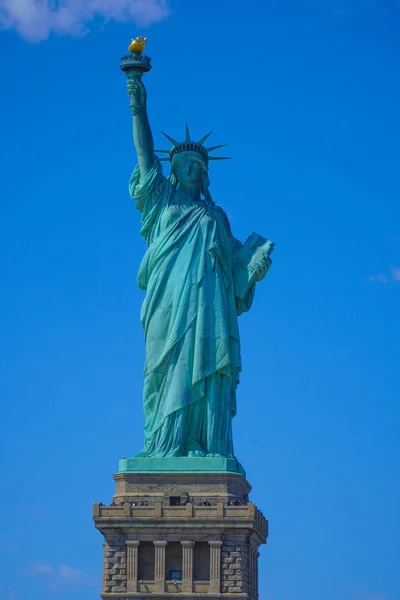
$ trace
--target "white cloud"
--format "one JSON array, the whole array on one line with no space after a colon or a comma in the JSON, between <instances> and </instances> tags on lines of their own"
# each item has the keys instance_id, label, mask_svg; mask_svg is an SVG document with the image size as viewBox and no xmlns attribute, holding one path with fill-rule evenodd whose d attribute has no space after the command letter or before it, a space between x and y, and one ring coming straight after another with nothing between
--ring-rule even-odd
<instances>
[{"instance_id":1,"label":"white cloud","mask_svg":"<svg viewBox=\"0 0 400 600\"><path fill-rule=\"evenodd\" d=\"M0 585L0 598L3 600L16 600L17 598L17 593L15 589L13 589L9 592L4 589L2 585Z\"/></svg>"},{"instance_id":2,"label":"white cloud","mask_svg":"<svg viewBox=\"0 0 400 600\"><path fill-rule=\"evenodd\" d=\"M12 540L4 540L0 542L0 549L8 551L8 552L13 551L17 551L21 550L21 545L18 543ZM0 598L1 596L1 585L0 587Z\"/></svg>"},{"instance_id":3,"label":"white cloud","mask_svg":"<svg viewBox=\"0 0 400 600\"><path fill-rule=\"evenodd\" d=\"M393 266L391 267L392 277L394 281L399 281L400 283L400 267L396 266Z\"/></svg>"},{"instance_id":4,"label":"white cloud","mask_svg":"<svg viewBox=\"0 0 400 600\"><path fill-rule=\"evenodd\" d=\"M57 572L58 577L64 582L69 585L97 585L98 583L96 578L84 572L77 569L71 567L65 564L63 564L58 567Z\"/></svg>"},{"instance_id":5,"label":"white cloud","mask_svg":"<svg viewBox=\"0 0 400 600\"><path fill-rule=\"evenodd\" d=\"M54 567L50 565L41 563L36 563L38 564L33 565L27 569L28 574L36 578L37 576L42 574L49 575L53 574L55 571Z\"/></svg>"},{"instance_id":6,"label":"white cloud","mask_svg":"<svg viewBox=\"0 0 400 600\"><path fill-rule=\"evenodd\" d=\"M386 274L381 272L372 275L368 277L368 280L372 282L387 283L390 281L395 282L400 282L400 267L391 265L390 270L391 274Z\"/></svg>"},{"instance_id":7,"label":"white cloud","mask_svg":"<svg viewBox=\"0 0 400 600\"><path fill-rule=\"evenodd\" d=\"M373 282L386 283L388 282L388 278L382 273L377 273L368 277L368 280Z\"/></svg>"},{"instance_id":8,"label":"white cloud","mask_svg":"<svg viewBox=\"0 0 400 600\"><path fill-rule=\"evenodd\" d=\"M4 29L16 29L21 36L31 42L38 42L48 38L51 33L62 35L73 35L78 36L87 33L90 22L99 17L105 21L113 20L118 21L132 21L141 26L147 26L168 16L168 0L0 0L0 27Z\"/></svg>"},{"instance_id":9,"label":"white cloud","mask_svg":"<svg viewBox=\"0 0 400 600\"><path fill-rule=\"evenodd\" d=\"M367 588L359 588L355 586L350 586L352 587L347 588L346 592L352 596L356 600L389 600L385 594L376 593L366 589Z\"/></svg>"},{"instance_id":10,"label":"white cloud","mask_svg":"<svg viewBox=\"0 0 400 600\"><path fill-rule=\"evenodd\" d=\"M51 589L61 591L63 587L72 586L100 586L100 578L94 576L65 564L60 565L55 567L49 564L43 563L38 563L28 568L27 571L28 575L34 578L44 578Z\"/></svg>"}]
</instances>

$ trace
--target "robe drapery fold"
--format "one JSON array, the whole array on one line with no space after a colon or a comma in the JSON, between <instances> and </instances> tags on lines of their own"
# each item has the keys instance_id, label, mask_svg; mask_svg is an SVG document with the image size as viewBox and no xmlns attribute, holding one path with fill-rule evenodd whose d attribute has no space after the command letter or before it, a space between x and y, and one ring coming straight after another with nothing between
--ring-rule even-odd
<instances>
[{"instance_id":1,"label":"robe drapery fold","mask_svg":"<svg viewBox=\"0 0 400 600\"><path fill-rule=\"evenodd\" d=\"M233 456L231 419L236 412L236 389L241 368L240 346L237 315L250 308L254 290L243 300L235 299L233 281L233 263L239 242L233 238L228 220L223 210L206 200L192 203L182 201L169 180L163 176L159 160L155 157L155 164L143 182L137 166L129 183L130 192L141 215L141 234L149 246L139 268L138 285L147 293L140 312L144 331L146 352L144 394L145 430L145 453L158 456L185 455L198 445L208 454Z\"/></svg>"}]
</instances>

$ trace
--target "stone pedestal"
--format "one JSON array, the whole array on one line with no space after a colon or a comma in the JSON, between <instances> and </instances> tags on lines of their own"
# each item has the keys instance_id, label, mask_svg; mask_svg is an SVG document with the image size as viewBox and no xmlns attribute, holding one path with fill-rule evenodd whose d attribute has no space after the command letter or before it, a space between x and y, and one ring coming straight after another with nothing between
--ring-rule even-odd
<instances>
[{"instance_id":1,"label":"stone pedestal","mask_svg":"<svg viewBox=\"0 0 400 600\"><path fill-rule=\"evenodd\" d=\"M115 600L119 598L160 600L164 598L230 599L258 600L258 548L267 539L267 522L262 514L248 498L250 487L243 473L226 471L216 472L176 472L121 472L113 476L116 482L115 507L94 503L94 519L96 528L104 535L105 541L103 584L102 597L106 600ZM241 505L232 505L233 501Z\"/></svg>"}]
</instances>

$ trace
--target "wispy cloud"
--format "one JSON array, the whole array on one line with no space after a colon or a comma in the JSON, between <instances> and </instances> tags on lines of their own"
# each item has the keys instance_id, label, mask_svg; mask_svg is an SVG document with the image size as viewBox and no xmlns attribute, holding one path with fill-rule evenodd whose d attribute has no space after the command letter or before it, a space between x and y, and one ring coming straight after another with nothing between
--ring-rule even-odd
<instances>
[{"instance_id":1,"label":"wispy cloud","mask_svg":"<svg viewBox=\"0 0 400 600\"><path fill-rule=\"evenodd\" d=\"M35 578L43 574L47 575L51 575L55 573L55 569L51 565L47 564L38 563L29 567L28 566L27 572L29 575Z\"/></svg>"},{"instance_id":2,"label":"wispy cloud","mask_svg":"<svg viewBox=\"0 0 400 600\"><path fill-rule=\"evenodd\" d=\"M388 600L388 597L384 594L373 592L365 588L361 588L356 586L351 586L345 591L355 599L353 600Z\"/></svg>"},{"instance_id":3,"label":"wispy cloud","mask_svg":"<svg viewBox=\"0 0 400 600\"><path fill-rule=\"evenodd\" d=\"M396 281L400 281L400 267L396 266L391 266L391 271L393 280Z\"/></svg>"},{"instance_id":4,"label":"wispy cloud","mask_svg":"<svg viewBox=\"0 0 400 600\"><path fill-rule=\"evenodd\" d=\"M396 282L400 282L400 267L398 266L392 265L387 273L383 272L376 273L368 277L368 280L372 282L383 283Z\"/></svg>"},{"instance_id":5,"label":"wispy cloud","mask_svg":"<svg viewBox=\"0 0 400 600\"><path fill-rule=\"evenodd\" d=\"M54 591L61 591L67 587L84 586L99 586L100 582L100 577L95 576L70 566L66 564L62 564L58 566L54 566L46 563L36 563L28 568L26 571L28 575L36 579L42 579L48 587Z\"/></svg>"},{"instance_id":6,"label":"wispy cloud","mask_svg":"<svg viewBox=\"0 0 400 600\"><path fill-rule=\"evenodd\" d=\"M360 600L361 598L366 596L366 589L364 588L360 588L355 586L351 586L346 589L347 593L357 600Z\"/></svg>"},{"instance_id":7,"label":"wispy cloud","mask_svg":"<svg viewBox=\"0 0 400 600\"><path fill-rule=\"evenodd\" d=\"M21 549L21 545L18 543L12 540L4 540L0 542L0 549L8 551L18 551ZM1 587L0 589L0 598L1 596Z\"/></svg>"},{"instance_id":8,"label":"wispy cloud","mask_svg":"<svg viewBox=\"0 0 400 600\"><path fill-rule=\"evenodd\" d=\"M17 593L15 589L10 590L12 591L6 591L8 590L4 589L2 585L0 585L0 596L1 600L17 600Z\"/></svg>"},{"instance_id":9,"label":"wispy cloud","mask_svg":"<svg viewBox=\"0 0 400 600\"><path fill-rule=\"evenodd\" d=\"M165 18L169 13L168 0L0 0L0 27L4 29L15 29L22 37L31 42L37 42L48 38L50 34L79 36L87 33L93 20L99 18L106 22L110 20L130 22L134 22L141 26L146 26Z\"/></svg>"},{"instance_id":10,"label":"wispy cloud","mask_svg":"<svg viewBox=\"0 0 400 600\"><path fill-rule=\"evenodd\" d=\"M44 515L43 511L40 509L36 507L32 506L33 507L27 507L20 510L19 513L24 516L27 517L35 519L41 519Z\"/></svg>"},{"instance_id":11,"label":"wispy cloud","mask_svg":"<svg viewBox=\"0 0 400 600\"><path fill-rule=\"evenodd\" d=\"M368 277L368 280L372 282L386 283L390 280L382 273L377 273Z\"/></svg>"}]
</instances>

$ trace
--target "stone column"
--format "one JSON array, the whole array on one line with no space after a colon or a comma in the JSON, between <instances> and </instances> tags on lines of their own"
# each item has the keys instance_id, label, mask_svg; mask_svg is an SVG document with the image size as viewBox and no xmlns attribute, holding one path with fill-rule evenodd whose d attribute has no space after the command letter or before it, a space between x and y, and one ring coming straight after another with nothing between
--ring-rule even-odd
<instances>
[{"instance_id":1,"label":"stone column","mask_svg":"<svg viewBox=\"0 0 400 600\"><path fill-rule=\"evenodd\" d=\"M155 592L164 593L165 591L165 549L167 545L167 541L154 541L153 543L155 547L155 569L154 590Z\"/></svg>"},{"instance_id":2,"label":"stone column","mask_svg":"<svg viewBox=\"0 0 400 600\"><path fill-rule=\"evenodd\" d=\"M184 592L191 593L193 590L193 553L194 541L181 541L182 549L182 591Z\"/></svg>"},{"instance_id":3,"label":"stone column","mask_svg":"<svg viewBox=\"0 0 400 600\"><path fill-rule=\"evenodd\" d=\"M249 592L250 600L257 600L258 596L258 558L260 555L258 551L258 546L252 541L250 541L249 556Z\"/></svg>"},{"instance_id":4,"label":"stone column","mask_svg":"<svg viewBox=\"0 0 400 600\"><path fill-rule=\"evenodd\" d=\"M139 541L126 540L127 552L127 592L138 592L138 553Z\"/></svg>"},{"instance_id":5,"label":"stone column","mask_svg":"<svg viewBox=\"0 0 400 600\"><path fill-rule=\"evenodd\" d=\"M106 577L106 569L108 569L108 545L105 543L103 543L104 553L103 571L102 580L102 592L109 592L110 590Z\"/></svg>"},{"instance_id":6,"label":"stone column","mask_svg":"<svg viewBox=\"0 0 400 600\"><path fill-rule=\"evenodd\" d=\"M222 541L209 541L210 551L210 582L209 593L215 593L219 594L221 586L221 551Z\"/></svg>"},{"instance_id":7,"label":"stone column","mask_svg":"<svg viewBox=\"0 0 400 600\"><path fill-rule=\"evenodd\" d=\"M250 545L249 552L249 572L248 570L249 576L249 592L250 600L254 600L254 549L252 545Z\"/></svg>"},{"instance_id":8,"label":"stone column","mask_svg":"<svg viewBox=\"0 0 400 600\"><path fill-rule=\"evenodd\" d=\"M254 596L255 600L258 600L259 596L258 591L258 559L260 555L261 554L257 551L256 550L255 559L255 589Z\"/></svg>"}]
</instances>

